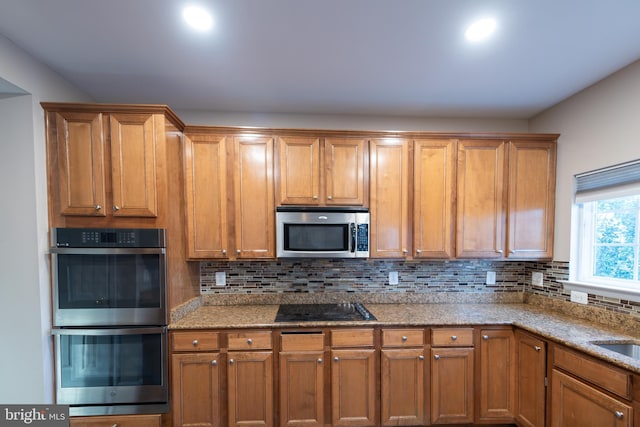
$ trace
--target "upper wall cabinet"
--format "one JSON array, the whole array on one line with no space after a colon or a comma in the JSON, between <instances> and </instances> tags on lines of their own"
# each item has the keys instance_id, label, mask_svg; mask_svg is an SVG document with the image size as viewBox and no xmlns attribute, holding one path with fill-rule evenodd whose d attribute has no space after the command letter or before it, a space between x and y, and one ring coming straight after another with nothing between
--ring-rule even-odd
<instances>
[{"instance_id":1,"label":"upper wall cabinet","mask_svg":"<svg viewBox=\"0 0 640 427\"><path fill-rule=\"evenodd\" d=\"M458 161L456 257L467 258L547 259L552 257L553 243L553 225L555 186L555 168L556 148L555 141L527 140L508 141L496 140L463 140L459 142Z\"/></svg>"},{"instance_id":2,"label":"upper wall cabinet","mask_svg":"<svg viewBox=\"0 0 640 427\"><path fill-rule=\"evenodd\" d=\"M278 203L284 205L367 205L368 149L367 139L351 138L329 138L282 136L278 138L278 191Z\"/></svg>"},{"instance_id":3,"label":"upper wall cabinet","mask_svg":"<svg viewBox=\"0 0 640 427\"><path fill-rule=\"evenodd\" d=\"M260 136L249 137L188 132L185 136L185 180L187 223L187 255L189 259L236 258L275 258L275 219L273 169L273 138Z\"/></svg>"},{"instance_id":4,"label":"upper wall cabinet","mask_svg":"<svg viewBox=\"0 0 640 427\"><path fill-rule=\"evenodd\" d=\"M109 106L108 110L100 111L100 105L86 104L61 104L45 103L44 107L46 114L48 167L51 222L53 226L64 226L68 220L75 225L107 225L112 219L125 217L136 218L152 218L151 223L159 216L159 192L166 190L166 161L165 157L167 124L164 107L146 108L139 106ZM71 217L88 217L103 218L103 222L82 222Z\"/></svg>"},{"instance_id":5,"label":"upper wall cabinet","mask_svg":"<svg viewBox=\"0 0 640 427\"><path fill-rule=\"evenodd\" d=\"M454 207L456 174L457 140L451 139L422 139L414 141L413 218L413 245L415 258L453 258Z\"/></svg>"}]
</instances>

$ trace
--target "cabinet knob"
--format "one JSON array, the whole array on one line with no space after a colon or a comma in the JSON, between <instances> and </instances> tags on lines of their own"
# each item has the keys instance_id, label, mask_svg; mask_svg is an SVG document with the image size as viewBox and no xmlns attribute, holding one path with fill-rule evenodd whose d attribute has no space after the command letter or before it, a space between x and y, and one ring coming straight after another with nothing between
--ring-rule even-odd
<instances>
[{"instance_id":1,"label":"cabinet knob","mask_svg":"<svg viewBox=\"0 0 640 427\"><path fill-rule=\"evenodd\" d=\"M441 359L440 358L440 355L436 354L435 356L434 354L434 359L437 360Z\"/></svg>"},{"instance_id":2,"label":"cabinet knob","mask_svg":"<svg viewBox=\"0 0 640 427\"><path fill-rule=\"evenodd\" d=\"M334 357L334 361L337 362L339 361L339 357L335 356L337 357Z\"/></svg>"},{"instance_id":3,"label":"cabinet knob","mask_svg":"<svg viewBox=\"0 0 640 427\"><path fill-rule=\"evenodd\" d=\"M317 361L318 364L321 364L323 362L322 358L318 358Z\"/></svg>"},{"instance_id":4,"label":"cabinet knob","mask_svg":"<svg viewBox=\"0 0 640 427\"><path fill-rule=\"evenodd\" d=\"M488 335L484 335L482 336L483 340L488 340L489 338L489 336Z\"/></svg>"},{"instance_id":5,"label":"cabinet knob","mask_svg":"<svg viewBox=\"0 0 640 427\"><path fill-rule=\"evenodd\" d=\"M102 209L102 206L98 204L99 205L95 205L95 207L94 207L96 211L98 211Z\"/></svg>"},{"instance_id":6,"label":"cabinet knob","mask_svg":"<svg viewBox=\"0 0 640 427\"><path fill-rule=\"evenodd\" d=\"M403 342L408 340L408 337L406 336L402 336L401 339Z\"/></svg>"},{"instance_id":7,"label":"cabinet knob","mask_svg":"<svg viewBox=\"0 0 640 427\"><path fill-rule=\"evenodd\" d=\"M313 197L313 200L317 200L318 198L318 196L317 195L313 195L312 199Z\"/></svg>"},{"instance_id":8,"label":"cabinet knob","mask_svg":"<svg viewBox=\"0 0 640 427\"><path fill-rule=\"evenodd\" d=\"M217 366L217 360L212 360L211 364L214 366Z\"/></svg>"},{"instance_id":9,"label":"cabinet knob","mask_svg":"<svg viewBox=\"0 0 640 427\"><path fill-rule=\"evenodd\" d=\"M422 250L420 249L416 249L416 253L419 254L423 253L422 252Z\"/></svg>"},{"instance_id":10,"label":"cabinet knob","mask_svg":"<svg viewBox=\"0 0 640 427\"><path fill-rule=\"evenodd\" d=\"M422 361L425 359L424 355L421 355L417 358Z\"/></svg>"},{"instance_id":11,"label":"cabinet knob","mask_svg":"<svg viewBox=\"0 0 640 427\"><path fill-rule=\"evenodd\" d=\"M624 413L620 411L615 411L614 413L616 418L618 419L622 419L624 417Z\"/></svg>"},{"instance_id":12,"label":"cabinet knob","mask_svg":"<svg viewBox=\"0 0 640 427\"><path fill-rule=\"evenodd\" d=\"M455 341L459 338L455 335L452 335L451 338L452 341Z\"/></svg>"},{"instance_id":13,"label":"cabinet knob","mask_svg":"<svg viewBox=\"0 0 640 427\"><path fill-rule=\"evenodd\" d=\"M116 212L117 212L121 209L120 208L118 205L114 205L113 207L113 211Z\"/></svg>"},{"instance_id":14,"label":"cabinet knob","mask_svg":"<svg viewBox=\"0 0 640 427\"><path fill-rule=\"evenodd\" d=\"M117 427L117 423L114 423L114 425L113 423L111 427Z\"/></svg>"},{"instance_id":15,"label":"cabinet knob","mask_svg":"<svg viewBox=\"0 0 640 427\"><path fill-rule=\"evenodd\" d=\"M536 352L540 352L541 351L541 347L539 346L534 346L534 348Z\"/></svg>"},{"instance_id":16,"label":"cabinet knob","mask_svg":"<svg viewBox=\"0 0 640 427\"><path fill-rule=\"evenodd\" d=\"M408 252L408 250L407 249L403 249L402 252L402 253L406 255Z\"/></svg>"},{"instance_id":17,"label":"cabinet knob","mask_svg":"<svg viewBox=\"0 0 640 427\"><path fill-rule=\"evenodd\" d=\"M504 251L501 249L500 250L496 250L496 253L501 254L503 254Z\"/></svg>"},{"instance_id":18,"label":"cabinet knob","mask_svg":"<svg viewBox=\"0 0 640 427\"><path fill-rule=\"evenodd\" d=\"M511 255L512 254L515 254L516 252L516 250L510 250Z\"/></svg>"},{"instance_id":19,"label":"cabinet knob","mask_svg":"<svg viewBox=\"0 0 640 427\"><path fill-rule=\"evenodd\" d=\"M332 196L330 195L328 195L327 198L328 200L332 200Z\"/></svg>"},{"instance_id":20,"label":"cabinet knob","mask_svg":"<svg viewBox=\"0 0 640 427\"><path fill-rule=\"evenodd\" d=\"M253 343L252 339L250 338L248 339L247 340L247 344L250 345Z\"/></svg>"},{"instance_id":21,"label":"cabinet knob","mask_svg":"<svg viewBox=\"0 0 640 427\"><path fill-rule=\"evenodd\" d=\"M229 364L232 365L234 364L234 359L229 359Z\"/></svg>"},{"instance_id":22,"label":"cabinet knob","mask_svg":"<svg viewBox=\"0 0 640 427\"><path fill-rule=\"evenodd\" d=\"M226 255L227 253L226 249L222 249L222 255Z\"/></svg>"},{"instance_id":23,"label":"cabinet knob","mask_svg":"<svg viewBox=\"0 0 640 427\"><path fill-rule=\"evenodd\" d=\"M241 250L239 249L237 249L236 252L239 256L241 254Z\"/></svg>"},{"instance_id":24,"label":"cabinet knob","mask_svg":"<svg viewBox=\"0 0 640 427\"><path fill-rule=\"evenodd\" d=\"M192 341L192 343L194 347L198 346L199 342L196 338L195 340Z\"/></svg>"}]
</instances>

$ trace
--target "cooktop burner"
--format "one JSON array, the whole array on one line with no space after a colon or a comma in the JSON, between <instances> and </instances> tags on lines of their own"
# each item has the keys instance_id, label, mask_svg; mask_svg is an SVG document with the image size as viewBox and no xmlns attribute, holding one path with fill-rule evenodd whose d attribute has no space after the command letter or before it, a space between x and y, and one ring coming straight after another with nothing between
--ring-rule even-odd
<instances>
[{"instance_id":1,"label":"cooktop burner","mask_svg":"<svg viewBox=\"0 0 640 427\"><path fill-rule=\"evenodd\" d=\"M280 304L275 320L277 322L321 321L345 321L378 320L361 303L346 303L342 304Z\"/></svg>"}]
</instances>

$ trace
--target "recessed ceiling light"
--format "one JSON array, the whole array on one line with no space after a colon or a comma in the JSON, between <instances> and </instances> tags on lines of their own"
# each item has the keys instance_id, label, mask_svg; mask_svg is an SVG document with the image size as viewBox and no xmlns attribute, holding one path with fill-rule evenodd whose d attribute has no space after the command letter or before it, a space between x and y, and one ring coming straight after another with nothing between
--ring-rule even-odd
<instances>
[{"instance_id":1,"label":"recessed ceiling light","mask_svg":"<svg viewBox=\"0 0 640 427\"><path fill-rule=\"evenodd\" d=\"M183 16L186 22L192 27L198 30L203 31L207 31L211 29L213 25L213 20L210 14L205 10L197 6L189 6L184 8L183 12Z\"/></svg>"},{"instance_id":2,"label":"recessed ceiling light","mask_svg":"<svg viewBox=\"0 0 640 427\"><path fill-rule=\"evenodd\" d=\"M474 23L469 26L465 34L466 40L473 42L478 42L486 39L495 31L496 25L496 21L492 18L484 18L474 22Z\"/></svg>"}]
</instances>

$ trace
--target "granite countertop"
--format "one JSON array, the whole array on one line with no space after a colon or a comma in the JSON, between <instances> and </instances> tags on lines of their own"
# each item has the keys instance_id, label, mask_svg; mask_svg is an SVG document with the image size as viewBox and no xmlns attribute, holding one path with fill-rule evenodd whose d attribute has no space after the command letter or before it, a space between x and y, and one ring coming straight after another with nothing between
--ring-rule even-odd
<instances>
[{"instance_id":1,"label":"granite countertop","mask_svg":"<svg viewBox=\"0 0 640 427\"><path fill-rule=\"evenodd\" d=\"M608 327L598 323L577 319L528 304L366 304L366 308L376 316L377 321L321 322L274 322L278 308L278 304L242 305L204 305L197 307L180 319L173 322L168 327L173 330L190 329L274 328L356 326L412 326L513 325L536 334L548 340L556 342L581 351L636 373L640 375L640 361L596 346L592 342L627 341L640 342L640 330L634 335L614 327Z\"/></svg>"}]
</instances>

